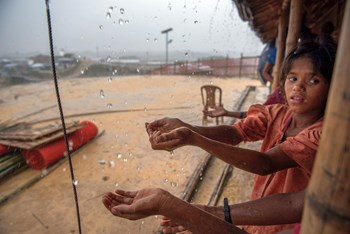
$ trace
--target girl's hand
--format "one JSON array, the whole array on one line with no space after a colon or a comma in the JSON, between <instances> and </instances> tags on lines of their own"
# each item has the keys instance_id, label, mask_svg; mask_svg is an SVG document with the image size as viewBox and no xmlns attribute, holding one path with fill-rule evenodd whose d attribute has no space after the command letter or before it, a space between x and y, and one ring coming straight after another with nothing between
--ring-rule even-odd
<instances>
[{"instance_id":1,"label":"girl's hand","mask_svg":"<svg viewBox=\"0 0 350 234\"><path fill-rule=\"evenodd\" d=\"M146 130L150 137L155 131L159 131L163 133L169 132L175 129L180 127L185 126L185 123L180 120L176 118L163 118L163 119L152 121L154 122L149 123L145 123Z\"/></svg>"},{"instance_id":2,"label":"girl's hand","mask_svg":"<svg viewBox=\"0 0 350 234\"><path fill-rule=\"evenodd\" d=\"M157 150L165 150L170 151L175 150L175 149L185 145L189 145L191 142L191 137L193 136L193 132L189 129L185 127L181 127L167 133L161 133L160 131L156 131L151 134L149 139L151 143L152 149Z\"/></svg>"},{"instance_id":3,"label":"girl's hand","mask_svg":"<svg viewBox=\"0 0 350 234\"><path fill-rule=\"evenodd\" d=\"M157 215L162 204L166 204L166 202L170 194L164 190L156 188L152 188L148 189L144 189L137 191L126 191L118 189L115 193L109 192L103 196L102 201L104 205L113 215L131 220L136 220L147 217L153 215Z\"/></svg>"},{"instance_id":4,"label":"girl's hand","mask_svg":"<svg viewBox=\"0 0 350 234\"><path fill-rule=\"evenodd\" d=\"M193 233L189 231L184 227L172 221L166 217L162 216L160 220L160 225L162 228L162 232L164 233L171 234L176 233L187 234L191 234Z\"/></svg>"},{"instance_id":5,"label":"girl's hand","mask_svg":"<svg viewBox=\"0 0 350 234\"><path fill-rule=\"evenodd\" d=\"M211 117L215 117L226 116L227 114L227 110L225 109L221 106L215 106L217 107L212 107L215 109L210 111L204 110L203 109L203 113Z\"/></svg>"}]
</instances>

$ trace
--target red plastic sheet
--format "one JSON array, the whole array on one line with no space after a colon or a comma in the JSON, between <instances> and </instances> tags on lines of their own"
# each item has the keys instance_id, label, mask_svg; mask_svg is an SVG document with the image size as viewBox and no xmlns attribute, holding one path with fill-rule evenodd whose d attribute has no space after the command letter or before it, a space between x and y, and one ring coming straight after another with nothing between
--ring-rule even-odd
<instances>
[{"instance_id":1,"label":"red plastic sheet","mask_svg":"<svg viewBox=\"0 0 350 234\"><path fill-rule=\"evenodd\" d=\"M66 151L66 146L64 138L62 138L47 144L36 149L28 150L23 150L22 154L27 161L27 163L31 168L39 170L46 168L63 158ZM88 121L84 121L79 124L85 125L84 127L68 135L68 141L70 148L70 152L74 151L88 142L92 139L97 135L98 129L94 123Z\"/></svg>"}]
</instances>

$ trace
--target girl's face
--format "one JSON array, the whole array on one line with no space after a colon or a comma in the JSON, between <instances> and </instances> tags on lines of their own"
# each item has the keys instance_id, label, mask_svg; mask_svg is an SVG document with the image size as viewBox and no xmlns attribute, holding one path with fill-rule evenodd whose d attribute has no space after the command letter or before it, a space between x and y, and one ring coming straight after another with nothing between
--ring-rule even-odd
<instances>
[{"instance_id":1,"label":"girl's face","mask_svg":"<svg viewBox=\"0 0 350 234\"><path fill-rule=\"evenodd\" d=\"M313 114L318 115L323 114L326 105L328 94L329 84L325 78L319 73L315 73L313 65L309 58L302 57L295 60L292 65L290 70L287 74L284 88L287 102L292 111L299 114Z\"/></svg>"}]
</instances>

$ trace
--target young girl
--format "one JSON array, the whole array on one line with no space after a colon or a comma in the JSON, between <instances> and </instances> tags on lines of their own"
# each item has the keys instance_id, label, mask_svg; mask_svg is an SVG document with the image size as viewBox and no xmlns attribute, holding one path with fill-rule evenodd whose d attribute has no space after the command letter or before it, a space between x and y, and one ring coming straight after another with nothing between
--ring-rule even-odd
<instances>
[{"instance_id":1,"label":"young girl","mask_svg":"<svg viewBox=\"0 0 350 234\"><path fill-rule=\"evenodd\" d=\"M335 48L330 45L321 45L312 42L299 45L286 57L281 74L284 79L283 87L288 105L279 104L273 105L252 105L247 112L247 117L231 126L218 126L210 127L194 126L173 118L166 118L146 124L146 129L150 137L150 141L153 149L171 151L181 146L188 145L198 146L213 155L234 166L256 174L252 196L253 200L277 193L293 193L305 189L309 180L317 148L320 140L322 124L335 57ZM284 223L292 223L296 220L290 222L275 220L266 221L262 223L254 222L259 219L261 213L246 209L239 214L233 213L231 208L232 219L234 224L242 225L246 224L269 225ZM280 230L292 228L292 225L276 225L272 226L248 226L244 229L249 233L259 233L263 234L274 233ZM263 140L260 152L252 150L235 147L235 145L243 141L256 141ZM276 211L281 209L274 207ZM302 212L292 210L290 212ZM137 208L133 211L137 213Z\"/></svg>"}]
</instances>

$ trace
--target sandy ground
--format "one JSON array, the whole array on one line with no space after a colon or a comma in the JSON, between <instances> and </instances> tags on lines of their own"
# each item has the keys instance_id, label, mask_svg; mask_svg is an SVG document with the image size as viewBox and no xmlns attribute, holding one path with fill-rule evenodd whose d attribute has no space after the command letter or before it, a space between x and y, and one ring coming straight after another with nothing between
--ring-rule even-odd
<instances>
[{"instance_id":1,"label":"sandy ground","mask_svg":"<svg viewBox=\"0 0 350 234\"><path fill-rule=\"evenodd\" d=\"M137 76L133 77L115 77L111 80L107 77L66 79L59 82L63 107L65 115L98 111L133 110L70 118L76 120L92 120L104 134L73 156L74 175L78 182L77 189L79 199L82 233L153 233L158 229L158 216L136 221L129 221L114 217L101 204L101 195L118 187L132 190L147 187L163 187L179 197L193 171L204 156L204 151L194 147L184 147L171 153L163 151L152 151L144 127L145 123L165 116L178 117L189 123L201 125L202 107L200 87L205 84L219 85L223 90L223 102L225 107L231 108L247 85L260 85L259 80L232 78L185 77L179 76ZM0 233L78 233L76 213L68 162L67 161L29 188L23 191L0 206ZM56 104L56 98L52 81L2 88L0 94L0 103L1 121L16 118ZM35 121L59 116L57 106L25 119L27 121ZM24 181L10 180L6 183L0 184L0 192L2 196L12 187ZM28 169L26 173L30 174L32 170Z\"/></svg>"}]
</instances>

